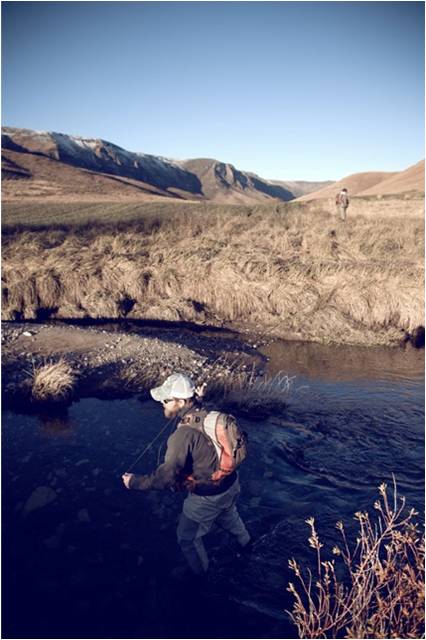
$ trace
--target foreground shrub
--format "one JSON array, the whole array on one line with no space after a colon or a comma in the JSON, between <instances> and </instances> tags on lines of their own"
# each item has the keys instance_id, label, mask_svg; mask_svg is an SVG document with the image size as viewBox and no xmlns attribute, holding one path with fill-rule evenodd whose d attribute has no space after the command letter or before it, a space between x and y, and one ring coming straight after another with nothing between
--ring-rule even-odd
<instances>
[{"instance_id":1,"label":"foreground shrub","mask_svg":"<svg viewBox=\"0 0 426 640\"><path fill-rule=\"evenodd\" d=\"M309 545L317 551L317 566L314 573L309 569L305 572L293 558L289 563L298 580L298 589L292 582L287 589L296 597L292 612L287 612L298 629L300 638L424 638L424 597L425 593L424 584L424 536L419 535L418 526L412 520L417 514L413 509L405 513L405 498L400 498L398 503L396 485L394 484L393 505L389 504L385 483L379 487L380 499L373 504L378 513L377 521L373 522L365 511L354 514L360 526L355 546L349 544L343 524L339 522L336 526L342 536L342 545L333 547L333 552L342 562L336 565L335 560L323 561L321 555L322 545L316 531L313 517L306 521L311 529Z\"/></svg>"},{"instance_id":2,"label":"foreground shrub","mask_svg":"<svg viewBox=\"0 0 426 640\"><path fill-rule=\"evenodd\" d=\"M63 359L53 363L47 363L35 368L32 375L32 389L31 393L34 400L39 401L63 401L68 399L72 394L76 381L76 377L70 365Z\"/></svg>"}]
</instances>

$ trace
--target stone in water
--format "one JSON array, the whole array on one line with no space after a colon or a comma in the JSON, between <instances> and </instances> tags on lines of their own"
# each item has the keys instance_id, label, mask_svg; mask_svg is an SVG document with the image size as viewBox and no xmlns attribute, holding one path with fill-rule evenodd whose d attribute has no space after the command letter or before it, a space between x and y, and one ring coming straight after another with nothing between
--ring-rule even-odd
<instances>
[{"instance_id":1,"label":"stone in water","mask_svg":"<svg viewBox=\"0 0 426 640\"><path fill-rule=\"evenodd\" d=\"M26 515L35 510L43 507L49 504L55 500L57 496L56 491L50 487L44 486L38 486L33 492L25 504L23 510L23 514Z\"/></svg>"},{"instance_id":2,"label":"stone in water","mask_svg":"<svg viewBox=\"0 0 426 640\"><path fill-rule=\"evenodd\" d=\"M80 522L90 522L90 518L89 513L87 509L81 509L78 513L78 518Z\"/></svg>"}]
</instances>

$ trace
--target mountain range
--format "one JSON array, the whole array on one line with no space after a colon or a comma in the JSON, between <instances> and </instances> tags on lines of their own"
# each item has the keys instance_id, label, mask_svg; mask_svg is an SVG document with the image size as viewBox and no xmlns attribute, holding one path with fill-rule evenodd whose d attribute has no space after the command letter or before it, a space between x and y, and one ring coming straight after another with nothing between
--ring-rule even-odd
<instances>
[{"instance_id":1,"label":"mountain range","mask_svg":"<svg viewBox=\"0 0 426 640\"><path fill-rule=\"evenodd\" d=\"M287 201L333 183L329 181L322 182L296 181L291 182L266 180L253 173L241 171L231 164L208 158L177 160L141 153L130 152L108 141L50 132L39 132L27 129L2 127L2 161L3 195L5 199L49 197L71 199L96 198L143 199L161 197L189 200L206 200L228 204L275 201Z\"/></svg>"},{"instance_id":2,"label":"mountain range","mask_svg":"<svg viewBox=\"0 0 426 640\"><path fill-rule=\"evenodd\" d=\"M400 172L384 172L372 171L353 174L338 181L284 181L265 179L251 172L240 171L232 164L209 158L176 160L148 154L131 152L105 140L11 127L2 127L2 196L4 201L43 199L71 201L109 201L158 199L162 198L234 204L243 204L331 198L343 187L347 188L351 196L361 196L424 192L424 160Z\"/></svg>"}]
</instances>

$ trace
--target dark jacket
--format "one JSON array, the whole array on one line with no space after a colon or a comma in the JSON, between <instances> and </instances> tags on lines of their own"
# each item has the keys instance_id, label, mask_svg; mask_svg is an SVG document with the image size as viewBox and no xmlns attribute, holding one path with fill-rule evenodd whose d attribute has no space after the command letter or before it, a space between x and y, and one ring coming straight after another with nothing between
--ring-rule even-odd
<instances>
[{"instance_id":1,"label":"dark jacket","mask_svg":"<svg viewBox=\"0 0 426 640\"><path fill-rule=\"evenodd\" d=\"M218 459L214 445L209 438L199 431L184 424L180 424L168 440L164 463L159 466L151 475L134 476L130 482L130 488L143 490L172 488L177 490L186 488L199 495L216 495L224 492L233 484L237 476L235 471L219 481L212 481L211 476L218 468Z\"/></svg>"}]
</instances>

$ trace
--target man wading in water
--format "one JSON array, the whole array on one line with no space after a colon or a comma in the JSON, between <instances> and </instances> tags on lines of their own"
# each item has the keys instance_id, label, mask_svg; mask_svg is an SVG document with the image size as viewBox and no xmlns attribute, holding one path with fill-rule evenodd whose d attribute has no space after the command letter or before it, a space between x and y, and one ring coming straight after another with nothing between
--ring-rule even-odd
<instances>
[{"instance_id":1,"label":"man wading in water","mask_svg":"<svg viewBox=\"0 0 426 640\"><path fill-rule=\"evenodd\" d=\"M202 538L215 523L235 536L242 550L247 551L251 546L250 536L237 511L236 504L240 488L236 466L245 458L246 452L245 438L232 417L213 411L206 411L198 401L194 383L186 375L175 373L168 377L162 385L151 390L152 399L162 402L165 417L171 419L178 416L179 421L176 429L168 440L164 462L150 475L138 475L126 473L122 476L125 486L129 489L147 490L152 489L188 489L188 495L185 500L177 529L178 542L192 572L201 577L207 573L209 562Z\"/></svg>"}]
</instances>

